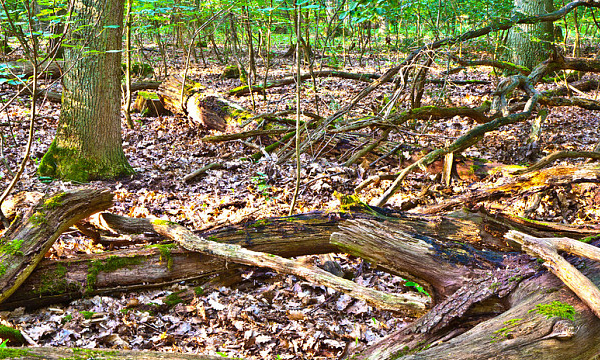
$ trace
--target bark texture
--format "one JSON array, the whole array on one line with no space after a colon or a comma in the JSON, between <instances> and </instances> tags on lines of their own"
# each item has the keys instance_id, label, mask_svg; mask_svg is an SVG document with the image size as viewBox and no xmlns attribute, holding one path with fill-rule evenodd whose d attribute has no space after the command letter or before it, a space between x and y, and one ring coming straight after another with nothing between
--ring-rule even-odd
<instances>
[{"instance_id":1,"label":"bark texture","mask_svg":"<svg viewBox=\"0 0 600 360\"><path fill-rule=\"evenodd\" d=\"M510 56L509 57L510 61L518 65L524 66L531 70L539 63L548 58L551 48L551 44L554 39L552 22L541 22L534 24L522 24L515 26L510 29L508 43ZM543 15L554 11L552 0L515 0L513 12L526 15Z\"/></svg>"},{"instance_id":2,"label":"bark texture","mask_svg":"<svg viewBox=\"0 0 600 360\"><path fill-rule=\"evenodd\" d=\"M62 109L56 136L40 164L39 173L46 176L84 182L95 179L110 179L132 174L134 170L129 166L122 149L120 109L121 101L121 38L123 19L123 7L120 1L81 0L75 3L75 11L78 15L76 25L71 27L69 38L70 45L65 52L66 66L69 70L65 75ZM95 26L80 27L79 24L95 24Z\"/></svg>"}]
</instances>

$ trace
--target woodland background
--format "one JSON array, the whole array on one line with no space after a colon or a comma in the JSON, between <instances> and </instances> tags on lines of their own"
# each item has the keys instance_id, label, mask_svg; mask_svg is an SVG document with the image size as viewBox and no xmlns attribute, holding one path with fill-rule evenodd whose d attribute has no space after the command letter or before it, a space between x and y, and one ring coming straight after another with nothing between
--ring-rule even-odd
<instances>
[{"instance_id":1,"label":"woodland background","mask_svg":"<svg viewBox=\"0 0 600 360\"><path fill-rule=\"evenodd\" d=\"M596 243L600 232L600 160L599 1L502 1L179 1L0 1L0 171L3 235L0 241L0 339L0 358L205 358L308 359L331 358L384 359L595 358L599 352L600 298Z\"/></svg>"}]
</instances>

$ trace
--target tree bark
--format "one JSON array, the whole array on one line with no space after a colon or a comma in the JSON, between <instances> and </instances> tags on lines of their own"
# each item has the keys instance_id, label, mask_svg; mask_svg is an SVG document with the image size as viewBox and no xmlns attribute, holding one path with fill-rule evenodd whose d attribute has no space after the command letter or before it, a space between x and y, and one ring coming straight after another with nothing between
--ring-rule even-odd
<instances>
[{"instance_id":1,"label":"tree bark","mask_svg":"<svg viewBox=\"0 0 600 360\"><path fill-rule=\"evenodd\" d=\"M85 27L74 26L70 28L69 37L70 46L65 51L67 73L64 78L64 89L61 113L56 136L49 149L40 162L39 173L46 176L83 182L96 179L112 179L132 174L133 170L128 163L122 149L120 108L121 102L121 60L123 13L123 5L118 1L83 0L76 3L77 23L98 25Z\"/></svg>"},{"instance_id":2,"label":"tree bark","mask_svg":"<svg viewBox=\"0 0 600 360\"><path fill-rule=\"evenodd\" d=\"M546 59L550 53L552 42L554 39L553 22L541 22L534 24L522 24L512 27L509 31L508 45L509 47L510 61L518 65L524 66L531 70L541 62ZM514 0L514 7L513 12L526 15L544 15L554 11L552 0Z\"/></svg>"}]
</instances>

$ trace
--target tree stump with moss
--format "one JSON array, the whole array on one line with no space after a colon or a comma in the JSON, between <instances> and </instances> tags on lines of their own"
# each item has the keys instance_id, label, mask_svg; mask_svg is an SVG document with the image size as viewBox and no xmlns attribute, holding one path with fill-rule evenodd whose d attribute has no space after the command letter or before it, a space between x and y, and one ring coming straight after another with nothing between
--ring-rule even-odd
<instances>
[{"instance_id":1,"label":"tree stump with moss","mask_svg":"<svg viewBox=\"0 0 600 360\"><path fill-rule=\"evenodd\" d=\"M234 126L254 115L240 106L216 94L203 94L204 86L188 79L183 88L181 76L172 76L165 80L158 89L158 93L166 109L177 114L186 115L192 122L205 128L223 131L230 125Z\"/></svg>"},{"instance_id":2,"label":"tree stump with moss","mask_svg":"<svg viewBox=\"0 0 600 360\"><path fill-rule=\"evenodd\" d=\"M144 116L151 117L155 117L168 114L170 111L166 110L160 98L157 93L151 92L141 91L138 92L136 100L133 106L133 110L140 113Z\"/></svg>"},{"instance_id":3,"label":"tree stump with moss","mask_svg":"<svg viewBox=\"0 0 600 360\"><path fill-rule=\"evenodd\" d=\"M222 79L235 79L240 77L240 70L238 66L236 65L230 65L226 66L222 73L220 77Z\"/></svg>"}]
</instances>

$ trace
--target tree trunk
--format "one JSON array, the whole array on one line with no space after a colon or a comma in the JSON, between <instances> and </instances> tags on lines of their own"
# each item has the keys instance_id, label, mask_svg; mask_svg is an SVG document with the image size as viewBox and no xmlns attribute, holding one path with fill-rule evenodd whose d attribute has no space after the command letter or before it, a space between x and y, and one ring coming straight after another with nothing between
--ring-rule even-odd
<instances>
[{"instance_id":1,"label":"tree trunk","mask_svg":"<svg viewBox=\"0 0 600 360\"><path fill-rule=\"evenodd\" d=\"M515 26L510 29L508 41L509 53L509 58L512 63L524 66L531 70L537 65L548 58L554 38L553 31L553 22L541 22L534 24L522 24ZM549 13L553 11L553 4L552 0L514 0L514 8L513 12L528 15L539 15Z\"/></svg>"},{"instance_id":2,"label":"tree trunk","mask_svg":"<svg viewBox=\"0 0 600 360\"><path fill-rule=\"evenodd\" d=\"M84 182L95 179L111 179L132 174L133 170L128 163L122 150L120 110L121 106L121 60L123 13L123 7L120 1L81 0L75 3L76 24L98 24L90 27L72 26L69 32L69 46L65 52L67 73L64 78L64 89L61 113L56 136L40 164L39 171L41 175Z\"/></svg>"}]
</instances>

